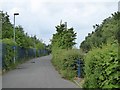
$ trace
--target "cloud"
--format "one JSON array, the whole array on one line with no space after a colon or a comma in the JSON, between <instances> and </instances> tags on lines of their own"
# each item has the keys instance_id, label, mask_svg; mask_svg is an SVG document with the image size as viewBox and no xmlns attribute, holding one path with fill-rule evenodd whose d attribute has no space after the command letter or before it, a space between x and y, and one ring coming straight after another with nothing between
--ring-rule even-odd
<instances>
[{"instance_id":1,"label":"cloud","mask_svg":"<svg viewBox=\"0 0 120 90\"><path fill-rule=\"evenodd\" d=\"M52 34L55 33L55 26L59 24L61 19L64 21L62 22L68 22L68 27L74 27L76 32L77 32L77 40L76 40L78 44L77 47L84 39L84 37L88 34L86 33L92 32L92 25L96 24L97 23L101 23L103 19L104 19L110 16L110 14L117 11L117 2L120 0L105 0L107 1L101 0L60 0L4 0L0 1L0 8L4 11L6 12L7 11L10 15L11 22L13 23L13 13L15 12L19 12L20 14L20 15L16 17L16 25L22 25L25 31L26 32L30 35L37 35L37 37L41 39L41 38L48 43L49 43L49 39L52 38Z\"/></svg>"}]
</instances>

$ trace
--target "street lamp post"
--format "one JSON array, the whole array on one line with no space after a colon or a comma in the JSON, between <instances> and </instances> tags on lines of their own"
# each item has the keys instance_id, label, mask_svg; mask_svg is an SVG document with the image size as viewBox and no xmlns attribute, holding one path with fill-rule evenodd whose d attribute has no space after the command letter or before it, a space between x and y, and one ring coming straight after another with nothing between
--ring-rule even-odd
<instances>
[{"instance_id":1,"label":"street lamp post","mask_svg":"<svg viewBox=\"0 0 120 90\"><path fill-rule=\"evenodd\" d=\"M14 33L14 40L13 40L15 44L15 16L20 14L18 13L14 13L14 31L13 29ZM15 45L14 47L14 65L15 63Z\"/></svg>"}]
</instances>

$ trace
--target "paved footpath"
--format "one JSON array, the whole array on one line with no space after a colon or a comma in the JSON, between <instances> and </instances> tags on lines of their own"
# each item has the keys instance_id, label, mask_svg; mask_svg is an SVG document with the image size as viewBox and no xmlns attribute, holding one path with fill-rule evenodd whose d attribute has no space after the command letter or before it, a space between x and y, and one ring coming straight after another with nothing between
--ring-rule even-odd
<instances>
[{"instance_id":1,"label":"paved footpath","mask_svg":"<svg viewBox=\"0 0 120 90\"><path fill-rule=\"evenodd\" d=\"M25 63L20 65L14 70L10 71L7 73L3 75L2 80L2 84L3 88L79 88L74 83L69 81L62 78L61 77L58 73L54 68L52 64L51 63L51 56L43 56L45 57L36 58L38 59L33 59Z\"/></svg>"},{"instance_id":2,"label":"paved footpath","mask_svg":"<svg viewBox=\"0 0 120 90\"><path fill-rule=\"evenodd\" d=\"M0 74L0 90L2 89L2 76Z\"/></svg>"}]
</instances>

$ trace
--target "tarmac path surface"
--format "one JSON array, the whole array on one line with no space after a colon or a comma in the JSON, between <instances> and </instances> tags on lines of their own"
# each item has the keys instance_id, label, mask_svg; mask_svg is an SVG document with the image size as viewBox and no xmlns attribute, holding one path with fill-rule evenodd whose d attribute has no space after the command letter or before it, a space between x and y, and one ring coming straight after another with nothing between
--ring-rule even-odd
<instances>
[{"instance_id":1,"label":"tarmac path surface","mask_svg":"<svg viewBox=\"0 0 120 90\"><path fill-rule=\"evenodd\" d=\"M11 71L8 72L2 76L2 88L78 88L78 86L74 84L75 83L69 81L62 78L61 77L57 71L55 69L51 62L51 55L47 56L45 56L28 61L25 63L20 65L15 69Z\"/></svg>"}]
</instances>

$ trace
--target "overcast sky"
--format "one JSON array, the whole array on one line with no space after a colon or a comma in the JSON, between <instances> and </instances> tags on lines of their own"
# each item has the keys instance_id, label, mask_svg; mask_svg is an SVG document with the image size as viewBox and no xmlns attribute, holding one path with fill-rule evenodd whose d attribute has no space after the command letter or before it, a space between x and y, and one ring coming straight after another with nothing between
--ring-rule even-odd
<instances>
[{"instance_id":1,"label":"overcast sky","mask_svg":"<svg viewBox=\"0 0 120 90\"><path fill-rule=\"evenodd\" d=\"M8 12L9 16L10 14L10 19L13 24L13 16L14 12L19 12L20 16L16 16L16 25L22 25L22 28L23 26L25 32L26 32L30 35L36 35L38 38L43 40L46 44L51 43L49 42L52 37L52 33L53 35L55 32L55 26L59 24L61 20L68 23L68 27L73 27L77 33L77 40L76 38L77 45L75 46L79 47L80 44L84 39L87 34L93 31L93 27L91 27L95 24L99 24L106 18L110 16L110 15L118 10L118 1L120 0L0 0L0 10L3 10L4 12Z\"/></svg>"}]
</instances>

